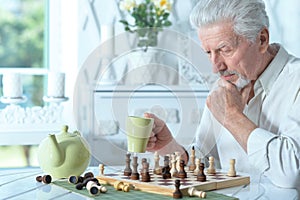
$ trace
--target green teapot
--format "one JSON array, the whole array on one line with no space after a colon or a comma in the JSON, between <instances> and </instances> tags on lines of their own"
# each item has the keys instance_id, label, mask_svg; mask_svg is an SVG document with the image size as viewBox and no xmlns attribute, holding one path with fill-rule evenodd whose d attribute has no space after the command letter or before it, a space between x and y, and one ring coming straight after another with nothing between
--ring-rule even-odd
<instances>
[{"instance_id":1,"label":"green teapot","mask_svg":"<svg viewBox=\"0 0 300 200\"><path fill-rule=\"evenodd\" d=\"M51 134L40 143L38 150L38 161L41 168L45 173L47 173L56 178L66 178L71 175L75 175L79 176L84 172L89 164L91 155L89 146L85 139L84 139L77 130L72 133L68 133L68 126L64 125L60 134Z\"/></svg>"}]
</instances>

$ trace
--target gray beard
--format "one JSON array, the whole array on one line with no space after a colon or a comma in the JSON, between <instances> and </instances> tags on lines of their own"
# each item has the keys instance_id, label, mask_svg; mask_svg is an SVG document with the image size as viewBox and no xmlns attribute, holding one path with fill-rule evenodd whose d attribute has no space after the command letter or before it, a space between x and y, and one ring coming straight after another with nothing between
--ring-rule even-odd
<instances>
[{"instance_id":1,"label":"gray beard","mask_svg":"<svg viewBox=\"0 0 300 200\"><path fill-rule=\"evenodd\" d=\"M241 90L251 82L252 81L243 77L238 74L239 76L239 78L235 84L238 90L240 91Z\"/></svg>"}]
</instances>

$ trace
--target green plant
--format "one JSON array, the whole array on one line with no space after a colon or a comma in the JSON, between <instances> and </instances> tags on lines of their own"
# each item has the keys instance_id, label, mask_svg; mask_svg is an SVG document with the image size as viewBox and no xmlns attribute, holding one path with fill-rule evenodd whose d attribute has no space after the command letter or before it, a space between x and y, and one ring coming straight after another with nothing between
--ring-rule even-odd
<instances>
[{"instance_id":1,"label":"green plant","mask_svg":"<svg viewBox=\"0 0 300 200\"><path fill-rule=\"evenodd\" d=\"M158 33L163 30L164 27L168 27L172 25L171 21L168 19L170 15L171 7L172 3L168 0L142 0L138 3L134 0L120 0L120 9L123 11L128 13L133 18L133 22L129 21L125 19L119 20L124 26L126 31L133 33L137 33L139 40L137 46L140 47L144 47L147 49L148 46L156 46L158 41L157 40Z\"/></svg>"}]
</instances>

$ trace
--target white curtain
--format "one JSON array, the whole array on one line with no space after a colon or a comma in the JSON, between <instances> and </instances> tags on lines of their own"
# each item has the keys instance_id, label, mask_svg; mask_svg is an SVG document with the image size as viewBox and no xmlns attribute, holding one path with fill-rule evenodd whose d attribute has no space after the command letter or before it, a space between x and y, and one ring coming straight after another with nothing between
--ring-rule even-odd
<instances>
[{"instance_id":1,"label":"white curtain","mask_svg":"<svg viewBox=\"0 0 300 200\"><path fill-rule=\"evenodd\" d=\"M277 42L282 44L288 51L290 53L300 58L300 0L265 0L266 7L270 20L270 28L271 42Z\"/></svg>"}]
</instances>

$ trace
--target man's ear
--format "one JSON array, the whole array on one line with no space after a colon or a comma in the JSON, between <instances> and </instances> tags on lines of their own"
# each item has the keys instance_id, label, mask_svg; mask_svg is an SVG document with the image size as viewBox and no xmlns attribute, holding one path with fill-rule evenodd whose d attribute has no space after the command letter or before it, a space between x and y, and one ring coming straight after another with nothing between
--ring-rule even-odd
<instances>
[{"instance_id":1,"label":"man's ear","mask_svg":"<svg viewBox=\"0 0 300 200\"><path fill-rule=\"evenodd\" d=\"M269 32L267 28L263 28L258 35L258 39L257 37L259 44L259 49L261 53L263 53L267 51L269 44Z\"/></svg>"}]
</instances>

